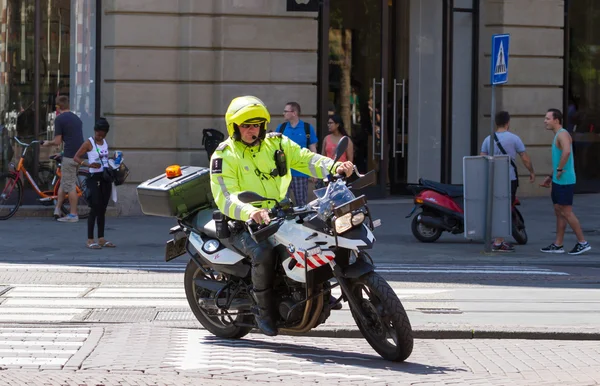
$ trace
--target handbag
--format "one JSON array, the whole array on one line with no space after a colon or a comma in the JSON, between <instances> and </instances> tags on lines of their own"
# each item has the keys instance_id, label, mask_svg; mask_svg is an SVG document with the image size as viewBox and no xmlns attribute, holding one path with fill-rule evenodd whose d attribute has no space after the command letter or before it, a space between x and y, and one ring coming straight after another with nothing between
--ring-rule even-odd
<instances>
[{"instance_id":1,"label":"handbag","mask_svg":"<svg viewBox=\"0 0 600 386\"><path fill-rule=\"evenodd\" d=\"M123 184L127 178L129 174L129 170L127 166L122 162L121 163L117 169L112 169L112 170L114 177L114 182L115 186L118 186Z\"/></svg>"}]
</instances>

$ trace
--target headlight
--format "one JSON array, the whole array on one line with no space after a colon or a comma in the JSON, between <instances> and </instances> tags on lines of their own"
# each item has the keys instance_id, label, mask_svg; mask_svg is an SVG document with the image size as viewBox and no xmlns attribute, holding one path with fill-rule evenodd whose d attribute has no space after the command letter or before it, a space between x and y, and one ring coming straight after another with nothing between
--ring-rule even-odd
<instances>
[{"instance_id":1,"label":"headlight","mask_svg":"<svg viewBox=\"0 0 600 386\"><path fill-rule=\"evenodd\" d=\"M345 232L363 223L365 216L363 212L359 212L354 214L352 213L348 213L342 216L335 220L335 225L336 233L340 234Z\"/></svg>"}]
</instances>

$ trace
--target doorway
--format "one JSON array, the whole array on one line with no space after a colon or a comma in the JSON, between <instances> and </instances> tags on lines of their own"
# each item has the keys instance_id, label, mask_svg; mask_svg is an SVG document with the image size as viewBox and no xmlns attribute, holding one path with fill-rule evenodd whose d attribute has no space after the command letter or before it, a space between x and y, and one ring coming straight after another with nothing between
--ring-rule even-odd
<instances>
[{"instance_id":1,"label":"doorway","mask_svg":"<svg viewBox=\"0 0 600 386\"><path fill-rule=\"evenodd\" d=\"M378 185L368 192L370 197L381 197L402 192L407 182L408 117L409 29L409 0L330 0L328 109L330 114L338 114L348 134L352 139L354 147L353 161L361 172L376 170L378 174Z\"/></svg>"}]
</instances>

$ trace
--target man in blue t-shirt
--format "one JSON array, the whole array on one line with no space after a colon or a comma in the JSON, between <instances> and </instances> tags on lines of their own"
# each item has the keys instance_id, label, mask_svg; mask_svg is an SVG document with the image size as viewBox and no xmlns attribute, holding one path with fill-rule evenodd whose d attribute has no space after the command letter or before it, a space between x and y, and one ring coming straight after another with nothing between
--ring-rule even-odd
<instances>
[{"instance_id":1,"label":"man in blue t-shirt","mask_svg":"<svg viewBox=\"0 0 600 386\"><path fill-rule=\"evenodd\" d=\"M497 141L494 146L494 156L506 155L510 156L510 160L511 166L509 170L511 185L511 203L515 201L518 184L518 176L515 162L518 154L530 174L529 183L535 182L535 175L531 160L526 151L525 145L519 136L510 132L510 114L506 111L500 111L495 116L495 121L496 129L495 134ZM514 248L511 244L507 243L501 238L496 238L492 246L492 251L501 252L514 252ZM482 143L480 155L485 156L490 153L490 135Z\"/></svg>"},{"instance_id":2,"label":"man in blue t-shirt","mask_svg":"<svg viewBox=\"0 0 600 386\"><path fill-rule=\"evenodd\" d=\"M305 123L299 117L301 113L301 106L296 102L287 102L283 111L285 123L279 125L276 131L282 133L303 148L307 148L316 154L317 151L317 143L318 141L314 127L308 123L309 134L305 128ZM308 192L308 186L309 176L292 169L291 171L292 179L288 192L289 197L293 191L295 199L295 205L302 206L307 204Z\"/></svg>"},{"instance_id":3,"label":"man in blue t-shirt","mask_svg":"<svg viewBox=\"0 0 600 386\"><path fill-rule=\"evenodd\" d=\"M43 146L59 146L64 143L63 156L61 166L61 178L58 193L57 203L54 212L54 217L61 222L75 222L79 221L77 208L78 198L76 188L78 164L73 159L76 153L83 144L82 121L78 116L70 111L69 100L67 95L62 95L57 98L56 106L59 113L54 121L55 131L55 135L54 140L44 141L40 144ZM67 193L70 206L70 214L61 218L61 207L64 201L64 193Z\"/></svg>"}]
</instances>

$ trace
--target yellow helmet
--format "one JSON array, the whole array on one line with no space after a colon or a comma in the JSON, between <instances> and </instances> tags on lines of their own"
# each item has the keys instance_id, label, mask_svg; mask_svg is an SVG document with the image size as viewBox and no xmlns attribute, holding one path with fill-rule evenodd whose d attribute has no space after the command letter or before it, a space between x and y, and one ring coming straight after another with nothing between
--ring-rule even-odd
<instances>
[{"instance_id":1,"label":"yellow helmet","mask_svg":"<svg viewBox=\"0 0 600 386\"><path fill-rule=\"evenodd\" d=\"M267 124L270 120L270 115L266 106L259 98L252 96L241 96L233 99L230 104L225 115L227 129L229 136L239 141L239 131L238 126L244 123L262 123L260 134L260 138L263 140L266 134ZM236 136L236 131L238 132Z\"/></svg>"}]
</instances>

